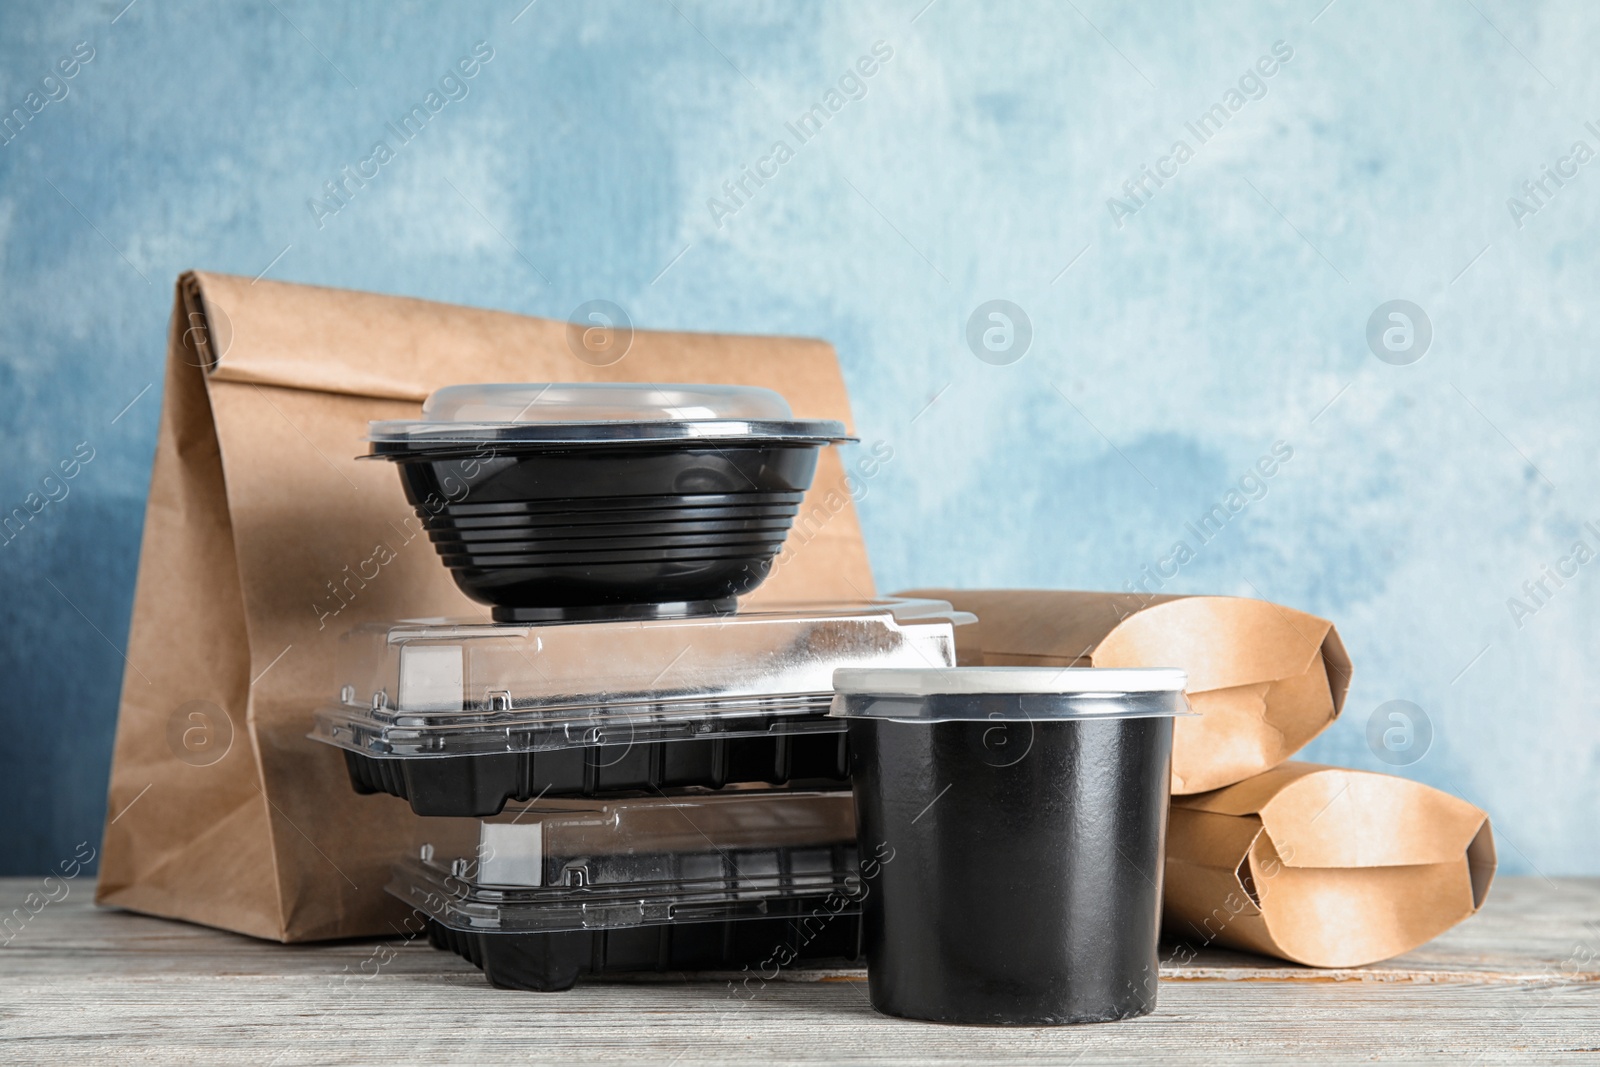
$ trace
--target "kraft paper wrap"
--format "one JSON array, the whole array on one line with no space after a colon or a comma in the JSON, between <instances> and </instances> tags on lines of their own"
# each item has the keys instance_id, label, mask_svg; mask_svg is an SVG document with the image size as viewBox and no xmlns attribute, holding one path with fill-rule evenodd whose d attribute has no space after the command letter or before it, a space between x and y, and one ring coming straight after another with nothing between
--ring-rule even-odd
<instances>
[{"instance_id":1,"label":"kraft paper wrap","mask_svg":"<svg viewBox=\"0 0 1600 1067\"><path fill-rule=\"evenodd\" d=\"M487 609L460 594L426 538L401 525L412 514L390 463L358 460L368 420L414 417L430 391L452 383L554 381L706 382L767 386L785 395L799 418L851 420L834 350L819 340L636 331L626 357L608 367L591 366L568 349L567 323L399 298L191 272L179 278L116 739L98 901L286 942L391 933L407 910L383 892L390 865L423 841L477 830L414 817L402 800L353 793L338 750L306 739L312 707L332 697L336 637L356 623L417 616L487 617ZM773 575L751 599L858 600L874 593L867 559L838 451L824 448L816 480ZM321 630L329 589L371 557L382 543L396 556Z\"/></svg>"},{"instance_id":2,"label":"kraft paper wrap","mask_svg":"<svg viewBox=\"0 0 1600 1067\"><path fill-rule=\"evenodd\" d=\"M1164 928L1167 936L1192 946L1223 945L1320 967L1354 967L1390 958L1419 946L1475 913L1485 900L1497 865L1492 830L1486 813L1463 800L1405 778L1292 761L1246 781L1213 792L1173 799L1168 830L1164 888Z\"/></svg>"},{"instance_id":3,"label":"kraft paper wrap","mask_svg":"<svg viewBox=\"0 0 1600 1067\"><path fill-rule=\"evenodd\" d=\"M1049 590L929 590L901 594L937 598L977 615L978 623L956 628L958 660L965 665L1043 665L1109 667L1178 667L1188 671L1188 700L1198 716L1175 721L1172 787L1174 795L1199 793L1240 781L1282 763L1332 723L1342 709L1350 678L1350 662L1336 629L1327 620L1260 600L1217 596L1161 596Z\"/></svg>"}]
</instances>

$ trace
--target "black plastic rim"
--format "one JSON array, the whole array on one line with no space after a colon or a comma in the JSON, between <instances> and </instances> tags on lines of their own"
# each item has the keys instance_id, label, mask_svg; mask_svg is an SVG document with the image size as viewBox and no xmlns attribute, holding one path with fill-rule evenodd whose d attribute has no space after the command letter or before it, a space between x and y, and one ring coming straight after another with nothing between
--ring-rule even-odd
<instances>
[{"instance_id":1,"label":"black plastic rim","mask_svg":"<svg viewBox=\"0 0 1600 1067\"><path fill-rule=\"evenodd\" d=\"M708 494L676 494L645 496L571 497L535 500L476 503L467 502L448 504L441 513L462 517L474 517L498 515L528 515L628 511L659 511L667 515L700 509L736 509L741 513L760 508L790 505L798 507L804 496L804 490L753 490L748 492Z\"/></svg>"},{"instance_id":2,"label":"black plastic rim","mask_svg":"<svg viewBox=\"0 0 1600 1067\"><path fill-rule=\"evenodd\" d=\"M489 526L437 525L429 529L430 538L437 543L453 542L463 544L526 541L644 536L714 538L729 534L784 532L792 525L792 515L775 515L766 517L721 520L666 522L616 522L594 525L557 525L520 523Z\"/></svg>"},{"instance_id":3,"label":"black plastic rim","mask_svg":"<svg viewBox=\"0 0 1600 1067\"><path fill-rule=\"evenodd\" d=\"M525 608L497 606L492 609L492 619L499 623L597 622L651 620L733 614L737 609L737 598L669 603L623 604L558 608Z\"/></svg>"},{"instance_id":4,"label":"black plastic rim","mask_svg":"<svg viewBox=\"0 0 1600 1067\"><path fill-rule=\"evenodd\" d=\"M620 551L635 549L682 549L725 546L740 550L776 543L781 545L786 536L789 523L775 529L734 531L711 534L637 534L623 527L608 535L584 538L544 537L524 535L517 539L464 539L439 536L433 538L437 551L443 556L467 554L510 555Z\"/></svg>"},{"instance_id":5,"label":"black plastic rim","mask_svg":"<svg viewBox=\"0 0 1600 1067\"><path fill-rule=\"evenodd\" d=\"M759 542L652 549L644 546L621 549L550 552L497 553L478 551L461 555L442 555L445 565L451 568L532 568L581 565L609 565L618 564L756 560L776 555L784 542L780 539Z\"/></svg>"}]
</instances>

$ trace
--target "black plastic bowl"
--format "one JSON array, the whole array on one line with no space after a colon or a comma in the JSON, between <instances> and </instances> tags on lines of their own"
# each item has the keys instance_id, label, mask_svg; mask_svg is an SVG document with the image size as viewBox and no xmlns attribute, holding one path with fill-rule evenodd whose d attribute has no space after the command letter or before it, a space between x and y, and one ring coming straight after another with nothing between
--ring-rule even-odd
<instances>
[{"instance_id":1,"label":"black plastic bowl","mask_svg":"<svg viewBox=\"0 0 1600 1067\"><path fill-rule=\"evenodd\" d=\"M460 588L472 599L493 606L498 621L535 621L594 613L647 615L722 610L766 579L815 473L819 444L787 442L752 444L666 442L552 446L499 441L480 446L385 448L381 454L398 465L406 495Z\"/></svg>"}]
</instances>

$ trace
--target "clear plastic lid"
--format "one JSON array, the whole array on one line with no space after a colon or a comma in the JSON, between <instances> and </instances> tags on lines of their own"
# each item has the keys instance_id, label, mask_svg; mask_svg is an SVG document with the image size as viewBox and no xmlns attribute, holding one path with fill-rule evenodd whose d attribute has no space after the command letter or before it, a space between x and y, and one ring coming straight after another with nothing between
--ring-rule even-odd
<instances>
[{"instance_id":1,"label":"clear plastic lid","mask_svg":"<svg viewBox=\"0 0 1600 1067\"><path fill-rule=\"evenodd\" d=\"M763 735L786 730L838 732L844 724L826 718L837 667L945 667L954 663L954 625L974 618L940 601L890 600L842 605L782 605L725 615L627 621L488 624L428 620L359 627L343 637L339 654L339 703L319 709L311 737L365 755L387 757L446 756L535 751L662 740Z\"/></svg>"},{"instance_id":2,"label":"clear plastic lid","mask_svg":"<svg viewBox=\"0 0 1600 1067\"><path fill-rule=\"evenodd\" d=\"M902 722L1052 720L1187 716L1190 712L1185 694L1186 671L1168 668L950 667L841 668L834 673L835 698L830 711L831 717L886 719Z\"/></svg>"},{"instance_id":3,"label":"clear plastic lid","mask_svg":"<svg viewBox=\"0 0 1600 1067\"><path fill-rule=\"evenodd\" d=\"M616 441L651 442L736 439L822 443L853 440L837 420L796 420L787 401L774 390L749 386L641 383L511 383L449 386L436 391L425 401L420 419L372 421L368 440L377 445L457 444L489 441L564 444Z\"/></svg>"},{"instance_id":4,"label":"clear plastic lid","mask_svg":"<svg viewBox=\"0 0 1600 1067\"><path fill-rule=\"evenodd\" d=\"M510 806L500 816L480 821L475 882L486 886L585 886L662 881L680 877L682 855L764 853L782 848L855 843L853 802L849 792L736 792L701 796L637 798L607 801L585 800L546 801Z\"/></svg>"},{"instance_id":5,"label":"clear plastic lid","mask_svg":"<svg viewBox=\"0 0 1600 1067\"><path fill-rule=\"evenodd\" d=\"M558 931L766 916L773 900L834 894L851 903L859 896L852 801L849 793L754 793L734 791L705 796L611 801L556 801L526 805L480 823L476 852L445 854L425 845L419 856L397 867L388 891L450 927L463 930Z\"/></svg>"}]
</instances>

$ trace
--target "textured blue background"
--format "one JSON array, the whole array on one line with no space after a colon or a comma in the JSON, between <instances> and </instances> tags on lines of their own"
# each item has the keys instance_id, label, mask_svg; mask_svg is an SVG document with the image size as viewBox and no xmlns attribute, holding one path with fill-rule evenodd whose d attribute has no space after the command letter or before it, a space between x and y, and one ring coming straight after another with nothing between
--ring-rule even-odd
<instances>
[{"instance_id":1,"label":"textured blue background","mask_svg":"<svg viewBox=\"0 0 1600 1067\"><path fill-rule=\"evenodd\" d=\"M5 616L0 644L0 873L43 871L98 834L155 426L171 280L190 267L405 294L563 318L586 299L616 300L640 326L821 335L838 344L862 436L889 442L895 457L869 484L860 508L882 588L931 583L1123 588L1280 439L1294 454L1266 488L1164 588L1264 596L1335 619L1358 671L1345 716L1307 755L1382 770L1366 739L1367 718L1386 700L1413 700L1432 720L1432 749L1403 772L1466 796L1494 814L1506 871L1600 874L1600 671L1595 654L1600 562L1588 564L1518 628L1506 603L1600 519L1595 337L1600 164L1589 164L1518 226L1505 201L1566 153L1600 114L1600 8L1581 3L1319 1L1043 5L645 2L427 5L117 1L0 6L0 106L9 111L82 40L96 55L0 152L0 421L5 426L0 505L9 511L83 441L95 457L0 553ZM495 57L372 181L320 227L306 203L482 40ZM1403 297L1424 307L1435 333L1425 359L1395 367L1369 352L1365 323L1378 304ZM1015 301L1032 320L1032 347L1010 366L979 361L963 339L972 309L995 297ZM1294 55L1204 146L1185 129L1281 39ZM785 129L880 40L894 55L805 145ZM1106 202L1181 137L1196 155L1118 227ZM795 155L720 227L707 202L781 138Z\"/></svg>"}]
</instances>

